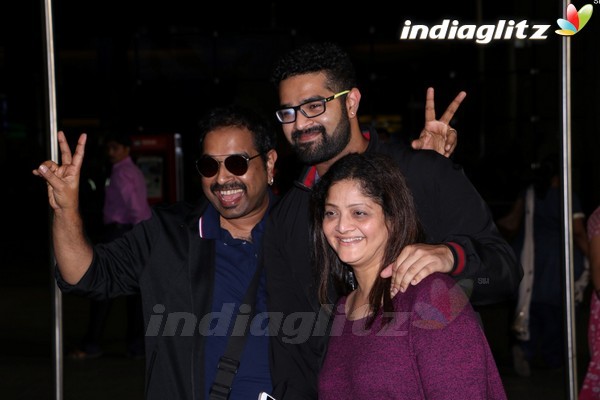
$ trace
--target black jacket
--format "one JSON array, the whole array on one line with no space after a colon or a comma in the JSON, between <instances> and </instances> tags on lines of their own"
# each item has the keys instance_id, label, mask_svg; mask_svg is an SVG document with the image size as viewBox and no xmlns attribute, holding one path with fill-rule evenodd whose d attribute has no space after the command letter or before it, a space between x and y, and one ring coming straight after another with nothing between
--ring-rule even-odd
<instances>
[{"instance_id":1,"label":"black jacket","mask_svg":"<svg viewBox=\"0 0 600 400\"><path fill-rule=\"evenodd\" d=\"M310 264L309 215L310 188L299 181L280 201L271 213L263 243L263 260L267 275L268 308L271 313L281 313L283 323L278 327L279 320L272 320L271 360L274 397L280 400L317 398L317 379L327 342L327 318L323 318L317 295L317 281ZM378 151L390 155L398 162L412 191L421 222L424 226L429 243L455 242L465 251L466 261L464 269L455 277L467 292L474 306L508 300L517 290L523 272L511 248L496 228L489 208L461 169L450 160L432 151L415 151L399 143L378 144L376 132L371 132L367 152Z\"/></svg>"},{"instance_id":2,"label":"black jacket","mask_svg":"<svg viewBox=\"0 0 600 400\"><path fill-rule=\"evenodd\" d=\"M69 285L57 276L60 288L64 291L99 299L142 292L144 323L147 327L146 344L146 399L202 399L204 391L204 341L200 338L199 320L211 311L214 275L214 241L199 238L198 222L208 203L204 200L198 208L181 202L170 207L154 209L152 218L137 225L123 237L113 242L94 247L94 258L90 269L76 286ZM170 315L178 317L167 322Z\"/></svg>"}]
</instances>

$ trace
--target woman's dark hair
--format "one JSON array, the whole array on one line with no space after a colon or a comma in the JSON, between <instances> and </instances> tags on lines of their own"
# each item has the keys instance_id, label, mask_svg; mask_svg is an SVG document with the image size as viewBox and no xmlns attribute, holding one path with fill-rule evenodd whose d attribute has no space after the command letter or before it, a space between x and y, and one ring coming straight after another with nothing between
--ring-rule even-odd
<instances>
[{"instance_id":1,"label":"woman's dark hair","mask_svg":"<svg viewBox=\"0 0 600 400\"><path fill-rule=\"evenodd\" d=\"M202 148L203 142L208 133L221 128L230 127L244 128L252 133L254 146L265 161L267 152L275 148L276 144L276 140L275 131L270 123L257 112L249 108L239 105L234 104L229 106L213 108L202 118L199 124L200 132L199 140L200 148Z\"/></svg>"},{"instance_id":2,"label":"woman's dark hair","mask_svg":"<svg viewBox=\"0 0 600 400\"><path fill-rule=\"evenodd\" d=\"M320 277L319 288L319 299L322 305L331 304L328 294L329 289L332 285L339 295L346 295L352 290L347 281L347 272L350 267L342 262L328 243L323 231L323 221L327 196L332 185L341 181L352 181L358 184L362 193L382 207L388 234L388 238L380 270L394 261L406 245L419 242L425 238L419 221L411 193L402 174L394 160L385 155L369 153L361 154L352 153L343 157L335 163L314 187L311 200L312 259ZM394 308L390 294L391 278L378 277L369 295L372 313L367 322L367 328L370 327L381 309L383 309L383 324L389 323Z\"/></svg>"}]
</instances>

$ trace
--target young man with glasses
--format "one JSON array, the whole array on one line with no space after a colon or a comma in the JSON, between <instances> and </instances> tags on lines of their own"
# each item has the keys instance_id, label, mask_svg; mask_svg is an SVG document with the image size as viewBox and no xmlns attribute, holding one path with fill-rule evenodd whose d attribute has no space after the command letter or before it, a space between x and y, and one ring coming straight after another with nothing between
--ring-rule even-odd
<instances>
[{"instance_id":1,"label":"young man with glasses","mask_svg":"<svg viewBox=\"0 0 600 400\"><path fill-rule=\"evenodd\" d=\"M81 135L73 156L62 131L58 135L63 164L46 161L33 173L46 179L50 204L54 211L53 242L58 269L57 279L63 291L102 299L141 292L146 333L146 399L257 399L259 392L271 392L268 352L269 341L265 319L256 319L250 328L238 363L223 357L232 337L239 336L238 315L244 325L250 316L244 299L255 299L255 313L260 314L266 312L266 294L263 271L258 268L258 256L266 223L266 215L274 200L268 187L273 183L276 154L274 130L254 113L238 107L214 109L203 121L201 133L202 157L196 162L204 195L198 205L183 203L155 208L150 219L142 222L122 237L110 243L93 246L87 242L78 209L78 188L87 135ZM228 379L233 379L232 385L219 386ZM221 376L225 379L216 381L215 376ZM247 289L254 287L255 294Z\"/></svg>"},{"instance_id":2,"label":"young man with glasses","mask_svg":"<svg viewBox=\"0 0 600 400\"><path fill-rule=\"evenodd\" d=\"M318 261L311 267L310 253L309 206L312 185L339 159L348 153L381 152L390 155L398 162L413 193L417 209L427 235L427 242L408 246L384 272L384 276L392 276L392 294L404 291L408 285L414 285L433 272L450 273L468 293L473 304L488 304L506 300L515 293L523 272L509 246L497 230L488 207L460 168L447 158L433 152L414 152L399 143L379 143L375 130L362 131L357 116L361 95L357 86L354 69L348 55L339 47L330 43L304 45L286 54L275 64L272 79L279 93L280 107L276 112L285 136L300 159L307 166L298 184L285 194L271 213L264 240L264 264L267 275L268 309L272 313L281 313L284 322L294 315L302 315L301 327L310 333L303 342L292 341L275 319L271 319L271 366L274 388L273 396L279 400L317 398L317 378L327 345L328 314L320 308L316 288ZM418 149L429 137L445 138L453 129L448 125L465 94L459 95L439 120L435 119L432 88L427 93L426 122L420 141L412 144ZM330 292L332 305L337 299L338 293L332 288ZM441 154L452 150L442 147Z\"/></svg>"}]
</instances>

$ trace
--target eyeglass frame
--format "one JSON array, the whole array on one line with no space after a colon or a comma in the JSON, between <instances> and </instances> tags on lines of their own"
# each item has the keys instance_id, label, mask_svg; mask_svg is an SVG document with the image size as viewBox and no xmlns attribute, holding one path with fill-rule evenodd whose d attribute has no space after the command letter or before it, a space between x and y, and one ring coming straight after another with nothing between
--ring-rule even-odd
<instances>
[{"instance_id":1,"label":"eyeglass frame","mask_svg":"<svg viewBox=\"0 0 600 400\"><path fill-rule=\"evenodd\" d=\"M219 173L221 165L222 164L224 165L228 172L236 176L242 176L246 174L249 168L250 161L258 157L263 155L263 153L259 153L255 155L250 157L249 155L241 153L232 153L234 154L221 155L217 155L211 156L206 154L201 156L195 161L195 165L196 169L200 176L204 178L211 178L215 176ZM246 161L246 169L243 173L239 175L232 171L227 168L226 160L233 156L238 156L242 158ZM217 162L218 166L215 174L210 176L206 176L201 173L198 165L199 161L206 158L209 158ZM218 160L214 157L226 157L222 160Z\"/></svg>"},{"instance_id":2,"label":"eyeglass frame","mask_svg":"<svg viewBox=\"0 0 600 400\"><path fill-rule=\"evenodd\" d=\"M340 92L326 98L314 100L309 100L296 106L290 107L286 107L278 109L275 114L279 122L283 124L294 123L297 119L297 115L299 110L306 118L314 118L323 114L326 112L326 103L327 103L350 92L350 90L345 90ZM323 111L318 114L310 116L302 109L302 106L314 102L321 102L323 105ZM294 118L292 121L288 121L284 122L279 115L279 111L280 112L284 110L294 110Z\"/></svg>"}]
</instances>

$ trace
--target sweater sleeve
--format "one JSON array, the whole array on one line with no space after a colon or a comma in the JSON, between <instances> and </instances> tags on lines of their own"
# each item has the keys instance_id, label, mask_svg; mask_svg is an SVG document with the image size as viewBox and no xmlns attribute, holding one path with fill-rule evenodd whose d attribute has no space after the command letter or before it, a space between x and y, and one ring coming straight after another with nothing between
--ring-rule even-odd
<instances>
[{"instance_id":1,"label":"sweater sleeve","mask_svg":"<svg viewBox=\"0 0 600 400\"><path fill-rule=\"evenodd\" d=\"M413 307L412 319L409 330L411 349L413 353L413 367L422 384L425 398L438 399L442 398L446 399L455 398L475 400L480 399L505 399L506 397L498 371L490 349L478 319L462 289L446 276L438 274L427 278L418 287Z\"/></svg>"}]
</instances>

